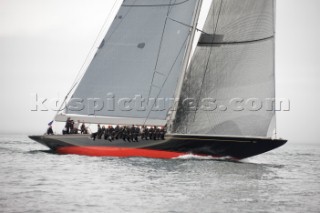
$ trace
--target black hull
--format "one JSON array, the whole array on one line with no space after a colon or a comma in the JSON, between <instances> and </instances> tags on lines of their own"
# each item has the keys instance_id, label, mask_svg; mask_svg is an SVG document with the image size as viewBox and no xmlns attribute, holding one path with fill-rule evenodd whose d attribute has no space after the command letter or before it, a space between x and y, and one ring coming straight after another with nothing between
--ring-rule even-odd
<instances>
[{"instance_id":1,"label":"black hull","mask_svg":"<svg viewBox=\"0 0 320 213\"><path fill-rule=\"evenodd\" d=\"M138 142L132 142L124 141L121 139L112 141L112 142L102 139L91 140L89 135L71 135L49 136L30 136L30 138L48 147L55 152L63 154L76 154L94 156L106 156L129 157L140 157L163 158L173 158L188 154L200 155L199 156L225 157L233 159L243 159L264 153L284 145L288 141L284 140L275 140L268 138L256 138L234 137L213 136L181 135L171 135L167 134L165 140L141 140Z\"/></svg>"}]
</instances>

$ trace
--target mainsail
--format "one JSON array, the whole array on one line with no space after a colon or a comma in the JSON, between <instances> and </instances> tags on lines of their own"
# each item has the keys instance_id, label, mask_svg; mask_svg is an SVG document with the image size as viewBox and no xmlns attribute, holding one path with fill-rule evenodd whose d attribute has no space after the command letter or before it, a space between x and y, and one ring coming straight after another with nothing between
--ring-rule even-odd
<instances>
[{"instance_id":1,"label":"mainsail","mask_svg":"<svg viewBox=\"0 0 320 213\"><path fill-rule=\"evenodd\" d=\"M64 121L68 117L91 123L126 124L141 124L164 125L167 117L170 101L174 96L179 78L182 72L184 58L189 41L192 23L197 5L198 0L125 0L122 5L111 26L103 40L96 54L67 105L66 110L56 116L56 120ZM157 103L159 99L166 103Z\"/></svg>"},{"instance_id":2,"label":"mainsail","mask_svg":"<svg viewBox=\"0 0 320 213\"><path fill-rule=\"evenodd\" d=\"M182 86L179 105L172 124L172 131L176 133L191 134L222 135L249 136L266 136L274 120L275 112L272 106L275 96L274 55L274 0L213 0L205 25L189 67L186 73Z\"/></svg>"}]
</instances>

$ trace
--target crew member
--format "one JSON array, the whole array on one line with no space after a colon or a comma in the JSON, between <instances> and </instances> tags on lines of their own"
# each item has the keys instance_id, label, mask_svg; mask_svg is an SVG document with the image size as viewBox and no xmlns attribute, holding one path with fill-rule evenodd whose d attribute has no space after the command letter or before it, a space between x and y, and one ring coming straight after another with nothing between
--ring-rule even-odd
<instances>
[{"instance_id":1,"label":"crew member","mask_svg":"<svg viewBox=\"0 0 320 213\"><path fill-rule=\"evenodd\" d=\"M97 128L97 132L91 134L91 139L92 137L94 141L97 137L98 136L100 135L100 140L101 138L101 134L102 130L100 126L100 124L98 124Z\"/></svg>"},{"instance_id":2,"label":"crew member","mask_svg":"<svg viewBox=\"0 0 320 213\"><path fill-rule=\"evenodd\" d=\"M53 135L54 133L53 132L52 125L49 125L49 126L46 133L48 134L46 135Z\"/></svg>"},{"instance_id":3,"label":"crew member","mask_svg":"<svg viewBox=\"0 0 320 213\"><path fill-rule=\"evenodd\" d=\"M85 125L85 123L83 123L80 128L81 132L81 134L88 134L87 129Z\"/></svg>"}]
</instances>

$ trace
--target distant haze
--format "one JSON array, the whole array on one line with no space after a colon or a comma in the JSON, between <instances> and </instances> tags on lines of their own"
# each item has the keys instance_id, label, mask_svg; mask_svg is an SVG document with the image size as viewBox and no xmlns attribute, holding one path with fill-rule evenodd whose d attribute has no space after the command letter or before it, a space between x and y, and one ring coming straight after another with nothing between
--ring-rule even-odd
<instances>
[{"instance_id":1,"label":"distant haze","mask_svg":"<svg viewBox=\"0 0 320 213\"><path fill-rule=\"evenodd\" d=\"M1 90L0 97L0 133L42 134L45 130L48 122L52 120L55 111L32 112L34 94L38 94L39 98L63 98L70 88L93 45L99 32L115 0L45 0L0 0L0 86ZM319 27L320 13L320 0L277 0L277 8L276 67L277 97L291 100L291 112L278 112L278 135L293 142L318 142L318 136L320 117L318 110L320 85L320 31ZM55 127L59 133L61 125Z\"/></svg>"}]
</instances>

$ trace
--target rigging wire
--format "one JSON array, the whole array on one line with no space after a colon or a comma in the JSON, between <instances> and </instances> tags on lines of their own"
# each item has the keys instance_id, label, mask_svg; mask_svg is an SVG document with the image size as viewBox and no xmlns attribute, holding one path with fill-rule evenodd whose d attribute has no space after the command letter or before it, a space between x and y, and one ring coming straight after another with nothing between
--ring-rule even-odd
<instances>
[{"instance_id":1,"label":"rigging wire","mask_svg":"<svg viewBox=\"0 0 320 213\"><path fill-rule=\"evenodd\" d=\"M83 71L96 45L106 24L109 19L119 0L116 0L113 5L102 26L97 36L96 37L94 42L83 63L80 68L72 85L64 99L56 114L57 115L62 109L62 108L70 94L76 86L80 81L80 80L85 73ZM80 74L84 74L81 76L80 78Z\"/></svg>"},{"instance_id":2,"label":"rigging wire","mask_svg":"<svg viewBox=\"0 0 320 213\"><path fill-rule=\"evenodd\" d=\"M157 74L157 68L159 60L162 47L163 40L166 27L170 11L170 6L168 6L167 16L166 17L162 31L161 38L159 43L159 47L158 49L156 61L153 74L152 79L151 81L149 90L147 103L149 103L149 101L153 85L155 74L156 72ZM170 4L171 2L171 0L170 0Z\"/></svg>"},{"instance_id":3,"label":"rigging wire","mask_svg":"<svg viewBox=\"0 0 320 213\"><path fill-rule=\"evenodd\" d=\"M171 18L169 16L168 19L172 20L172 21L180 24L190 28L190 29L194 27L192 26L187 24L179 21ZM198 28L196 28L196 31L200 32L207 35L211 35Z\"/></svg>"},{"instance_id":4,"label":"rigging wire","mask_svg":"<svg viewBox=\"0 0 320 213\"><path fill-rule=\"evenodd\" d=\"M181 93L181 91L183 88L183 82L185 78L186 80L186 74L188 70L188 66L190 59L193 45L195 32L197 31L197 26L201 9L202 4L202 0L198 0L197 2L197 6L194 12L193 23L192 29L189 34L190 37L188 46L186 50L183 68L182 69L183 72L179 81L179 85L177 85L175 91L176 91L174 97L180 97ZM168 121L172 121L171 122L175 119L177 112L175 111L173 111L170 116ZM171 132L172 130L172 125L169 125L169 128ZM175 106L175 102L173 106L174 108ZM178 101L178 105L179 107L179 103Z\"/></svg>"},{"instance_id":5,"label":"rigging wire","mask_svg":"<svg viewBox=\"0 0 320 213\"><path fill-rule=\"evenodd\" d=\"M163 88L168 78L171 74L174 66L186 44L186 43L191 32L189 32L181 48L180 49L178 54L174 61L174 62L162 85L161 87L157 87L161 90L158 93L158 94L155 99L158 99ZM169 8L168 13L166 18L166 22L165 22L166 24L168 19L178 23L184 26L186 26L192 28L194 27L189 25L188 25L181 22L175 20L169 17L169 15L172 9L172 7L171 6L171 10L169 6ZM156 100L152 105L144 122L144 126L147 121L151 113L152 109L156 103ZM153 83L154 77L154 76L156 72L160 74L163 74L156 71L157 64L159 59L161 48L161 46L160 46L159 51L159 55L158 55L155 69L152 80ZM151 84L149 92L148 99L149 99L152 87L153 86L151 82ZM162 44L163 37L163 33L162 35L162 39L160 43L160 45ZM164 29L165 31L165 26ZM197 31L197 28L196 29ZM164 34L164 31L163 32Z\"/></svg>"},{"instance_id":6,"label":"rigging wire","mask_svg":"<svg viewBox=\"0 0 320 213\"><path fill-rule=\"evenodd\" d=\"M161 38L159 43L159 47L158 49L156 61L152 78L149 89L148 97L147 102L148 105L149 103L150 97L153 86L154 87L153 83L154 81L155 73L157 73L157 68L160 56L161 50L162 45L165 31L169 15L171 11L170 8L172 7L170 6L172 1L170 0L170 3L168 7L167 14L162 31ZM150 111L144 122L144 126L150 114ZM175 1L176 3L176 0ZM151 109L150 110L151 112Z\"/></svg>"},{"instance_id":7,"label":"rigging wire","mask_svg":"<svg viewBox=\"0 0 320 213\"><path fill-rule=\"evenodd\" d=\"M178 53L176 58L175 58L174 62L171 67L169 72L165 79L160 88L160 90L158 94L155 99L155 100L159 98L161 92L164 87L164 86L172 72L173 68L177 61L185 46L187 41L190 34L190 32L186 37L185 41L184 41L182 46L179 51L179 53ZM145 125L145 124L147 121L156 102L156 100L152 105L145 120L143 125Z\"/></svg>"},{"instance_id":8,"label":"rigging wire","mask_svg":"<svg viewBox=\"0 0 320 213\"><path fill-rule=\"evenodd\" d=\"M197 104L196 107L194 115L193 122L195 121L197 112L198 112L199 104L202 95L203 89L204 91L203 87L205 80L205 79L208 69L210 58L212 54L213 49L211 46L210 49L207 62L206 64L204 73L203 78L201 82L200 93L198 97L198 99L196 103ZM216 23L214 28L213 35L216 33L220 17L223 3L223 0L221 0L218 14ZM208 116L206 116L210 124L211 124L210 120ZM212 42L214 42L214 35L212 38ZM214 19L214 16L213 17Z\"/></svg>"}]
</instances>

